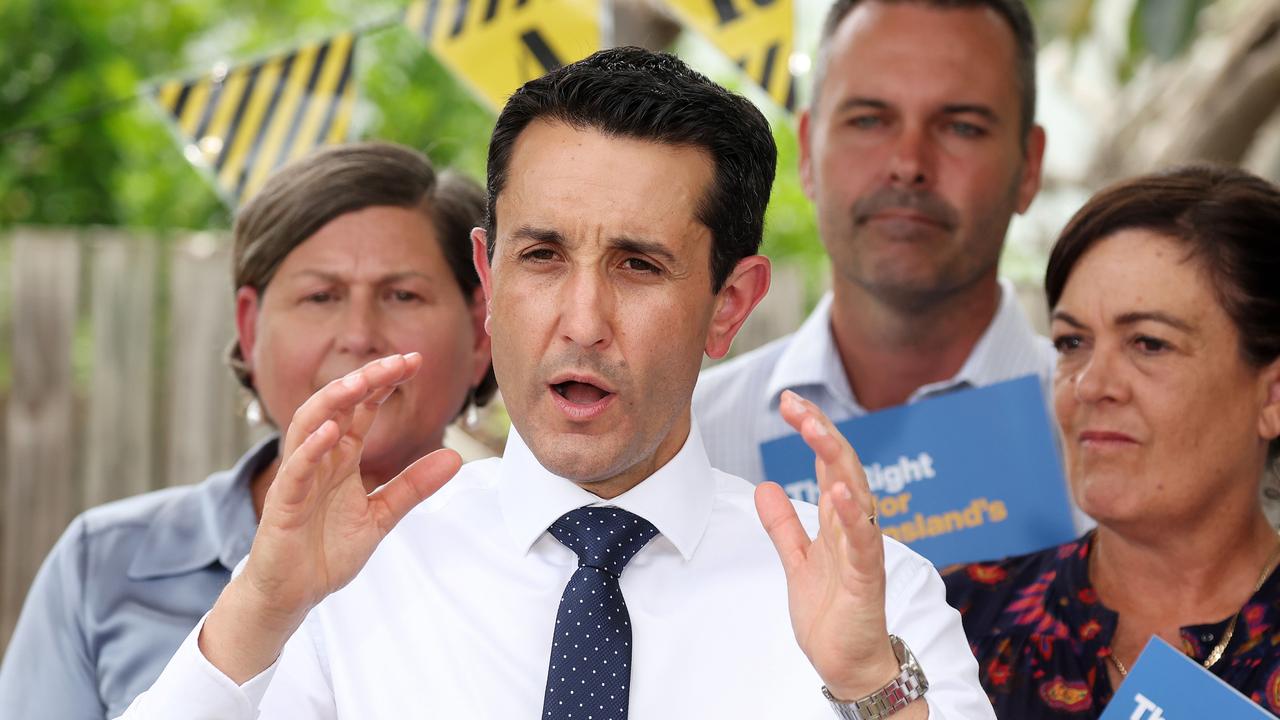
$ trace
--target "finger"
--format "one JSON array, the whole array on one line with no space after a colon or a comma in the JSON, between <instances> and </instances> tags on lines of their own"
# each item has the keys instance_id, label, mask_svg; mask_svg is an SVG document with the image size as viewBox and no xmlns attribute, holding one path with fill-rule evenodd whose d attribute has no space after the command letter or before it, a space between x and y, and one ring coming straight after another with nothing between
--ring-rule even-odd
<instances>
[{"instance_id":1,"label":"finger","mask_svg":"<svg viewBox=\"0 0 1280 720\"><path fill-rule=\"evenodd\" d=\"M359 369L328 383L303 403L294 414L286 431L281 450L281 459L287 459L307 437L325 422L331 419L339 424L340 435L345 435L354 420L354 411L358 405L379 391L400 381L408 364L403 356L390 356L371 362ZM419 355L416 366L420 366L421 359Z\"/></svg>"},{"instance_id":2,"label":"finger","mask_svg":"<svg viewBox=\"0 0 1280 720\"><path fill-rule=\"evenodd\" d=\"M283 461L269 489L270 505L274 506L278 503L289 505L295 505L304 501L310 491L312 478L317 474L323 462L337 444L341 436L337 423L329 419L303 440L297 449L287 460Z\"/></svg>"},{"instance_id":3,"label":"finger","mask_svg":"<svg viewBox=\"0 0 1280 720\"><path fill-rule=\"evenodd\" d=\"M439 449L416 461L390 481L375 491L369 498L384 536L411 510L433 494L457 473L462 463L460 455L451 449Z\"/></svg>"},{"instance_id":4,"label":"finger","mask_svg":"<svg viewBox=\"0 0 1280 720\"><path fill-rule=\"evenodd\" d=\"M786 575L790 577L794 568L798 567L805 560L811 541L790 499L778 484L766 481L756 488L754 497L758 515L780 558Z\"/></svg>"},{"instance_id":5,"label":"finger","mask_svg":"<svg viewBox=\"0 0 1280 720\"><path fill-rule=\"evenodd\" d=\"M868 513L857 501L850 489L844 483L837 483L830 492L833 507L850 549L855 551L855 557L864 557L875 554L876 549L882 548L879 528L874 518L874 513Z\"/></svg>"},{"instance_id":6,"label":"finger","mask_svg":"<svg viewBox=\"0 0 1280 720\"><path fill-rule=\"evenodd\" d=\"M796 428L817 457L817 473L820 492L825 493L837 482L845 482L857 501L869 513L874 512L875 500L869 488L864 470L855 450L827 416L814 404L791 391L786 391L780 405L785 419Z\"/></svg>"},{"instance_id":7,"label":"finger","mask_svg":"<svg viewBox=\"0 0 1280 720\"><path fill-rule=\"evenodd\" d=\"M399 370L398 375L387 379L386 383L370 392L368 396L353 408L350 426L344 430L361 441L366 437L375 420L381 406L399 386L414 378L423 364L422 356L418 353L414 352L401 356L389 356L376 362L385 367Z\"/></svg>"},{"instance_id":8,"label":"finger","mask_svg":"<svg viewBox=\"0 0 1280 720\"><path fill-rule=\"evenodd\" d=\"M300 405L290 420L282 438L280 451L282 461L287 461L309 436L328 421L333 420L340 410L352 408L367 391L367 381L356 372L329 382Z\"/></svg>"}]
</instances>

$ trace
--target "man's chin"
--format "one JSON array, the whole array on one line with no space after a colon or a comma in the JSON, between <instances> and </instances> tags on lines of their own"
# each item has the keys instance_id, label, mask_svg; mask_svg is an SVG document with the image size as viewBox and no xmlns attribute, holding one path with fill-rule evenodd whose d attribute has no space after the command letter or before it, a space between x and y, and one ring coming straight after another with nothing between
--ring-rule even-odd
<instances>
[{"instance_id":1,"label":"man's chin","mask_svg":"<svg viewBox=\"0 0 1280 720\"><path fill-rule=\"evenodd\" d=\"M525 438L526 443L541 466L552 473L580 485L587 486L617 476L622 470L616 452L612 451L599 439L588 440L580 436L573 437L566 433L550 437Z\"/></svg>"}]
</instances>

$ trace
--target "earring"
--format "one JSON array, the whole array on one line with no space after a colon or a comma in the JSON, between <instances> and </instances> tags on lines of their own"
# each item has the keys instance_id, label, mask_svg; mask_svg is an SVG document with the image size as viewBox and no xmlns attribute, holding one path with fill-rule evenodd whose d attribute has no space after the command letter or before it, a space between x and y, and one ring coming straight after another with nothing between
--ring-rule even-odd
<instances>
[{"instance_id":1,"label":"earring","mask_svg":"<svg viewBox=\"0 0 1280 720\"><path fill-rule=\"evenodd\" d=\"M244 415L246 420L251 427L259 427L263 422L263 409L257 397L252 397L244 408Z\"/></svg>"},{"instance_id":2,"label":"earring","mask_svg":"<svg viewBox=\"0 0 1280 720\"><path fill-rule=\"evenodd\" d=\"M464 426L469 430L475 429L479 424L480 421L479 416L477 394L477 387L472 387L468 393L468 408L464 420Z\"/></svg>"}]
</instances>

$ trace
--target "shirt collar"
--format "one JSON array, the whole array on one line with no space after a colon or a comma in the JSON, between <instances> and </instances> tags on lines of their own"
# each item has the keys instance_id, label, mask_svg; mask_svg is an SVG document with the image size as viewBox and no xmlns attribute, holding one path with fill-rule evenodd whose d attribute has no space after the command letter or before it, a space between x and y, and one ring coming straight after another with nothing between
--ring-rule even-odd
<instances>
[{"instance_id":1,"label":"shirt collar","mask_svg":"<svg viewBox=\"0 0 1280 720\"><path fill-rule=\"evenodd\" d=\"M975 345L959 372L951 379L923 387L917 391L916 396L963 384L976 387L985 386L1013 378L1041 372L1040 351L1037 345L1037 336L1018 299L1016 289L1010 281L1002 278L999 282L1001 294L999 306L991 323ZM1022 362L1022 367L1010 367L1009 360ZM996 362L997 357L1007 361Z\"/></svg>"},{"instance_id":2,"label":"shirt collar","mask_svg":"<svg viewBox=\"0 0 1280 720\"><path fill-rule=\"evenodd\" d=\"M248 553L257 524L250 486L254 476L276 458L278 451L278 435L272 435L256 445L238 460L231 469L214 473L205 481L160 507L151 521L145 537L127 571L130 578L137 580L177 575L203 568L217 562L230 571Z\"/></svg>"},{"instance_id":3,"label":"shirt collar","mask_svg":"<svg viewBox=\"0 0 1280 720\"><path fill-rule=\"evenodd\" d=\"M614 506L631 512L649 521L671 542L686 561L690 560L709 523L714 498L715 482L696 421L691 418L691 430L681 450L666 464L629 491L610 500L603 500L572 481L558 476L543 468L513 426L499 468L499 503L506 527L519 552L526 554L554 521L568 511L585 506Z\"/></svg>"},{"instance_id":4,"label":"shirt collar","mask_svg":"<svg viewBox=\"0 0 1280 720\"><path fill-rule=\"evenodd\" d=\"M846 404L856 406L831 329L831 309L833 294L829 291L822 297L813 311L787 343L765 385L765 401L771 409L777 410L780 394L787 389L797 390L807 387L823 387L838 400Z\"/></svg>"},{"instance_id":5,"label":"shirt collar","mask_svg":"<svg viewBox=\"0 0 1280 720\"><path fill-rule=\"evenodd\" d=\"M920 387L912 395L909 402L938 392L961 387L979 387L1040 371L1036 334L1020 305L1013 284L1005 279L999 279L1000 301L995 315L956 375L948 379ZM864 412L853 395L831 329L831 307L833 295L829 290L787 344L765 386L765 401L776 410L780 394L787 389L798 390L805 387L822 387L838 401L859 413ZM996 357L1022 359L1026 367L1010 367L1007 363L995 362Z\"/></svg>"}]
</instances>

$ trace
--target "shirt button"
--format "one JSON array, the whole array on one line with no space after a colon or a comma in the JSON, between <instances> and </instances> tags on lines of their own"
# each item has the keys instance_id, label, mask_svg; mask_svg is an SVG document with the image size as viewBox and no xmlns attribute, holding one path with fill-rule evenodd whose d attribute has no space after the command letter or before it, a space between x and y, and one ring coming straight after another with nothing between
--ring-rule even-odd
<instances>
[{"instance_id":1,"label":"shirt button","mask_svg":"<svg viewBox=\"0 0 1280 720\"><path fill-rule=\"evenodd\" d=\"M1205 643L1213 642L1215 638L1214 634L1209 632L1201 633L1200 640Z\"/></svg>"}]
</instances>

